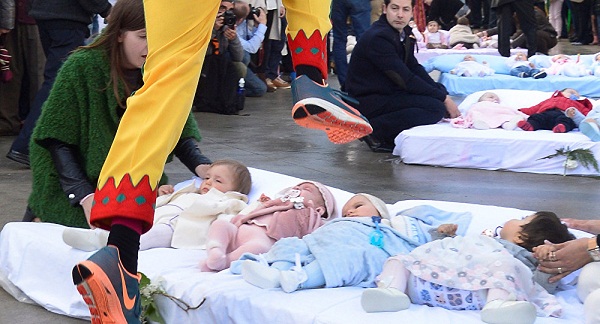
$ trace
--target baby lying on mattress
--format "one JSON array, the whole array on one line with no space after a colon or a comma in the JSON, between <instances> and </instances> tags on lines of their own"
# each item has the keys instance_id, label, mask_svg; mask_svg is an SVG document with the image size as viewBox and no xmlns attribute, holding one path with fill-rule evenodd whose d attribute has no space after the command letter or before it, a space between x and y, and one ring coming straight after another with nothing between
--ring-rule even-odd
<instances>
[{"instance_id":1,"label":"baby lying on mattress","mask_svg":"<svg viewBox=\"0 0 600 324\"><path fill-rule=\"evenodd\" d=\"M551 130L555 133L563 133L568 132L577 127L574 121L565 114L566 109L573 107L585 116L590 112L593 106L591 102L586 98L582 98L577 90L570 88L566 88L561 91L557 90L551 96L551 97L531 107L518 109L522 112L530 116L525 120L519 121L517 124L518 127L526 131L545 130Z\"/></svg>"},{"instance_id":2,"label":"baby lying on mattress","mask_svg":"<svg viewBox=\"0 0 600 324\"><path fill-rule=\"evenodd\" d=\"M203 248L206 242L206 234L211 223L216 219L230 219L246 208L248 200L247 195L251 188L251 175L246 166L234 160L219 160L212 163L207 172L206 178L202 181L196 178L175 192L173 186L166 185L159 187L158 191L161 195L157 198L153 227L140 237L140 250L163 247L198 249ZM67 227L63 232L63 242L77 249L87 251L95 251L107 245L109 232L101 229L92 230Z\"/></svg>"},{"instance_id":3,"label":"baby lying on mattress","mask_svg":"<svg viewBox=\"0 0 600 324\"><path fill-rule=\"evenodd\" d=\"M458 128L473 128L482 130L501 127L507 130L511 130L515 129L518 122L525 119L527 115L513 108L501 104L499 96L493 92L485 92L469 109L465 115L450 120L451 126Z\"/></svg>"},{"instance_id":4,"label":"baby lying on mattress","mask_svg":"<svg viewBox=\"0 0 600 324\"><path fill-rule=\"evenodd\" d=\"M509 220L502 226L496 238L483 235L466 237L457 236L427 243L406 254L397 255L387 260L378 279L378 288L367 289L363 293L361 303L366 312L395 311L407 309L411 303L440 307L452 310L481 310L481 320L487 323L534 323L536 316L536 306L538 315L560 317L561 307L552 294L556 289L557 283L552 284L547 280L552 276L537 269L537 262L532 253L533 247L545 248L539 252L547 255L551 250L550 246L544 244L545 240L562 243L575 238L568 230L555 213L540 211L521 219Z\"/></svg>"},{"instance_id":5,"label":"baby lying on mattress","mask_svg":"<svg viewBox=\"0 0 600 324\"><path fill-rule=\"evenodd\" d=\"M481 278L471 289L465 288L459 272L456 279L444 277L426 277L435 284L431 286L423 281L419 287L430 292L429 296L443 296L433 301L421 293L409 297L402 292L407 284L398 263L389 260L379 278L379 288L363 291L362 305L367 312L394 311L408 308L410 302L458 310L465 309L482 309L482 321L490 323L509 323L515 319L510 315L517 315L521 323L534 323L536 316L535 305L539 307L541 316L560 316L562 306L544 288L552 290L556 287L547 283L548 275L536 271L538 283L531 280L536 267L536 261L529 250L534 246L542 244L544 239L562 242L574 238L553 212L539 212L524 219L508 221L500 234L503 240L497 240L487 237L460 237L431 241L440 233L452 235L470 221L470 214L447 213L429 206L419 206L402 212L391 220L391 227L378 221L388 215L385 205L375 197L364 194L356 194L344 207L344 218L335 220L302 239L285 239L276 243L270 251L263 255L246 254L240 260L233 263L231 270L235 275L240 273L247 282L262 288L280 288L286 292L313 288L350 286L373 287L375 273L379 273L387 255L393 260L425 255L438 251L427 263L420 264L409 262L403 264L419 278L419 270L431 265L440 271L445 265L454 262L463 270L466 259L468 267L475 266L466 278ZM472 297L451 301L446 298L463 292ZM460 226L438 223L453 219L462 221ZM490 273L478 271L482 267L494 268L491 277L482 278ZM496 276L496 271L514 274L514 276ZM449 261L447 253L457 253L457 258ZM388 288L395 277L394 283L399 285ZM383 217L367 217L375 213ZM447 286L454 281L458 286ZM542 229L544 236L536 235Z\"/></svg>"},{"instance_id":6,"label":"baby lying on mattress","mask_svg":"<svg viewBox=\"0 0 600 324\"><path fill-rule=\"evenodd\" d=\"M472 217L470 213L456 213L439 210L430 206L420 206L402 211L390 221L386 205L378 198L365 194L357 194L346 203L343 208L344 217L333 220L312 233L301 238L287 238L279 240L266 254L243 254L239 261L233 262L230 271L235 274L242 274L247 281L262 288L271 288L280 287L287 292L310 288L351 286L370 287L374 286L375 276L379 274L386 259L391 256L411 251L416 247L437 238L449 229L443 224L459 224L459 234L464 235ZM455 228L449 230L454 234ZM365 206L372 206L368 210Z\"/></svg>"},{"instance_id":7,"label":"baby lying on mattress","mask_svg":"<svg viewBox=\"0 0 600 324\"><path fill-rule=\"evenodd\" d=\"M472 77L470 76L476 77L474 76L482 77L492 75L496 72L490 68L486 61L481 62L481 63L476 60L476 58L471 55L465 55L462 61L457 64L449 73L459 76Z\"/></svg>"}]
</instances>

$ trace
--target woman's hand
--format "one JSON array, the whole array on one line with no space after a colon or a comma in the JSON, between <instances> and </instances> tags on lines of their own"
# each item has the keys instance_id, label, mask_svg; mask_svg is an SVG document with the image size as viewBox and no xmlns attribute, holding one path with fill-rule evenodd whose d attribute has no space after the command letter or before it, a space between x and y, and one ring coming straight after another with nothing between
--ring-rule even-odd
<instances>
[{"instance_id":1,"label":"woman's hand","mask_svg":"<svg viewBox=\"0 0 600 324\"><path fill-rule=\"evenodd\" d=\"M80 202L80 204L83 208L86 219L87 222L91 229L97 228L95 226L91 225L90 220L92 206L94 198L94 194L93 193L83 198Z\"/></svg>"},{"instance_id":2,"label":"woman's hand","mask_svg":"<svg viewBox=\"0 0 600 324\"><path fill-rule=\"evenodd\" d=\"M196 175L200 178L202 179L206 178L207 173L210 168L211 165L209 164L201 164L197 166L196 165L195 171L194 169Z\"/></svg>"},{"instance_id":3,"label":"woman's hand","mask_svg":"<svg viewBox=\"0 0 600 324\"><path fill-rule=\"evenodd\" d=\"M587 232L593 234L600 234L600 220L583 220L567 218L562 218L561 221L570 228L579 230ZM573 114L574 116L574 111Z\"/></svg>"},{"instance_id":4,"label":"woman's hand","mask_svg":"<svg viewBox=\"0 0 600 324\"><path fill-rule=\"evenodd\" d=\"M538 259L539 263L538 269L543 272L554 275L549 279L549 283L554 283L568 275L572 272L577 270L593 260L587 251L589 238L582 238L575 240L569 241L559 244L554 244L547 242L543 246L533 247L534 256Z\"/></svg>"},{"instance_id":5,"label":"woman's hand","mask_svg":"<svg viewBox=\"0 0 600 324\"><path fill-rule=\"evenodd\" d=\"M451 237L455 236L458 228L458 225L456 224L442 224L437 228L437 232L444 235Z\"/></svg>"},{"instance_id":6,"label":"woman's hand","mask_svg":"<svg viewBox=\"0 0 600 324\"><path fill-rule=\"evenodd\" d=\"M455 118L461 116L461 114L456 103L449 97L451 96L446 96L446 99L444 100L444 104L446 108L448 117L451 118Z\"/></svg>"}]
</instances>

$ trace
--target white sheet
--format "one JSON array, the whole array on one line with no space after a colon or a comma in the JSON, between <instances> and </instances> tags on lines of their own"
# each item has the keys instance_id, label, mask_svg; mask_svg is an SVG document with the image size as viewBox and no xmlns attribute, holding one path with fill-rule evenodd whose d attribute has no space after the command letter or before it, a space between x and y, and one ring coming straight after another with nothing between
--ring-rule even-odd
<instances>
[{"instance_id":1,"label":"white sheet","mask_svg":"<svg viewBox=\"0 0 600 324\"><path fill-rule=\"evenodd\" d=\"M478 54L492 55L496 55L500 56L498 49L494 48L488 48L466 49L432 49L420 48L414 54L418 61L422 63L434 57L443 55L456 54L462 54L464 55L469 54L473 55ZM521 52L526 53L527 49L516 48L518 49L511 49L511 55Z\"/></svg>"},{"instance_id":2,"label":"white sheet","mask_svg":"<svg viewBox=\"0 0 600 324\"><path fill-rule=\"evenodd\" d=\"M519 130L511 131L500 129L479 130L454 128L447 122L417 127L401 132L395 139L395 146L393 154L399 156L404 163L491 170L508 170L512 171L548 174L563 174L565 157L539 160L541 158L555 153L557 149L565 148L576 149L590 149L598 159L600 155L600 142L594 142L577 130L566 133L556 134L548 130L541 130L529 132ZM491 91L499 95L502 105L518 108L529 107L550 97L552 92L525 90L500 89ZM486 90L472 93L458 106L463 114ZM567 169L567 175L600 175L596 170L579 165L576 169Z\"/></svg>"},{"instance_id":3,"label":"white sheet","mask_svg":"<svg viewBox=\"0 0 600 324\"><path fill-rule=\"evenodd\" d=\"M480 323L478 311L450 311L440 308L412 305L409 310L395 313L366 314L360 306L361 288L352 287L305 290L287 294L278 289L264 290L248 284L239 276L231 275L227 269L217 274L200 272L196 265L204 255L204 251L165 249L155 249L140 252L139 270L147 275L155 282L162 281L165 289L171 294L181 298L191 305L196 305L205 297L206 303L197 310L185 312L165 298L159 300L159 308L167 323L331 323L415 322L419 323L439 321L469 323ZM74 250L64 244L61 238L63 227L58 225L34 223L8 223L0 233L0 280L7 278L14 291L20 291L34 301L52 312L80 318L89 318L88 310L71 282L71 268L79 261L87 258L91 253ZM476 235L486 228L493 228L509 219L529 215L529 211L498 207L449 202L409 200L388 205L393 215L400 210L424 204L451 211L470 211L474 216L467 235ZM583 306L577 299L573 286L565 286L565 290L556 294L564 309L563 318L538 318L537 323L582 323ZM256 197L262 192L273 193L285 186L296 184L300 179L256 169L251 169L255 185L251 196ZM350 197L351 193L340 190L333 190L339 207Z\"/></svg>"}]
</instances>

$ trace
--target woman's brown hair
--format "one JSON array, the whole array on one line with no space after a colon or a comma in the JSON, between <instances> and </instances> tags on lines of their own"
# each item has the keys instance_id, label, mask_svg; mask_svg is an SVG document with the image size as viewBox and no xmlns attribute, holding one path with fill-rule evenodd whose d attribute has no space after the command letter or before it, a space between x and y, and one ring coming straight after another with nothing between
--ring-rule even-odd
<instances>
[{"instance_id":1,"label":"woman's brown hair","mask_svg":"<svg viewBox=\"0 0 600 324\"><path fill-rule=\"evenodd\" d=\"M125 95L128 96L134 91L137 85L133 85L126 81L123 67L124 55L122 48L122 44L119 39L123 32L140 30L145 28L145 18L144 13L143 0L118 0L107 17L108 23L106 27L97 38L89 45L81 47L83 49L99 48L104 49L110 62L110 70L111 82L114 94L120 107L125 108L125 98L120 98L119 93L119 85L123 85L125 91ZM139 82L141 85L141 72Z\"/></svg>"}]
</instances>

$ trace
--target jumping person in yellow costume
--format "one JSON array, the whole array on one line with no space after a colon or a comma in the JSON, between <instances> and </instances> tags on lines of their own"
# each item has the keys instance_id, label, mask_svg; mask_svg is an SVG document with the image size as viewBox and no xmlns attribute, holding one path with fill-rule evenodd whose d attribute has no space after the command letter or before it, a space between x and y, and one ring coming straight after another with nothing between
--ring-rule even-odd
<instances>
[{"instance_id":1,"label":"jumping person in yellow costume","mask_svg":"<svg viewBox=\"0 0 600 324\"><path fill-rule=\"evenodd\" d=\"M226 3L215 0L192 3L186 0L144 0L148 50L143 77L144 85L130 98L113 143L100 175L90 221L92 225L110 230L108 245L73 268L73 280L89 308L93 323L140 323L139 278L136 272L140 235L151 228L157 187L167 156L174 148L190 111L203 61L217 12ZM330 0L284 0L288 22L288 41L298 78L292 82L294 105L292 112L294 120L302 126L324 130L332 142L345 143L369 134L372 130L367 120L343 100L352 100L343 94L332 90L327 86L326 36L331 27L329 19Z\"/></svg>"}]
</instances>

